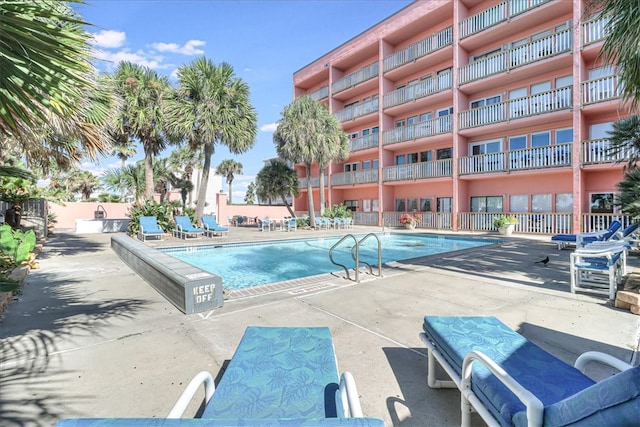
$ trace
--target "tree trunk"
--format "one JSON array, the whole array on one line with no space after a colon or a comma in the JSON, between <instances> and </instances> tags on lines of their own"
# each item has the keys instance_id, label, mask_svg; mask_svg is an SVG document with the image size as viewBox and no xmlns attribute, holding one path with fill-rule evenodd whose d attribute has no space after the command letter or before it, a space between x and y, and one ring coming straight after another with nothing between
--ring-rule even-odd
<instances>
[{"instance_id":1,"label":"tree trunk","mask_svg":"<svg viewBox=\"0 0 640 427\"><path fill-rule=\"evenodd\" d=\"M154 193L153 164L153 158L152 154L150 150L145 150L144 161L145 185L145 199L151 199Z\"/></svg>"},{"instance_id":2,"label":"tree trunk","mask_svg":"<svg viewBox=\"0 0 640 427\"><path fill-rule=\"evenodd\" d=\"M307 188L307 193L308 203L310 227L315 227L315 215L313 203L313 198L311 180L311 166L310 162L305 164L306 168Z\"/></svg>"},{"instance_id":3,"label":"tree trunk","mask_svg":"<svg viewBox=\"0 0 640 427\"><path fill-rule=\"evenodd\" d=\"M281 197L290 214L290 216L295 218L296 217L294 212L291 208L287 201L284 193L281 193L280 197Z\"/></svg>"},{"instance_id":4,"label":"tree trunk","mask_svg":"<svg viewBox=\"0 0 640 427\"><path fill-rule=\"evenodd\" d=\"M320 213L320 217L324 215L325 203L325 191L324 184L325 168L326 167L322 166L319 169L319 186L320 192L319 197L320 205L319 209Z\"/></svg>"},{"instance_id":5,"label":"tree trunk","mask_svg":"<svg viewBox=\"0 0 640 427\"><path fill-rule=\"evenodd\" d=\"M204 162L200 184L198 190L196 207L194 216L197 220L203 216L206 199L207 188L210 170L211 158L213 154L213 142L206 142L204 145Z\"/></svg>"},{"instance_id":6,"label":"tree trunk","mask_svg":"<svg viewBox=\"0 0 640 427\"><path fill-rule=\"evenodd\" d=\"M233 204L232 199L232 180L228 182L229 192L229 204Z\"/></svg>"}]
</instances>

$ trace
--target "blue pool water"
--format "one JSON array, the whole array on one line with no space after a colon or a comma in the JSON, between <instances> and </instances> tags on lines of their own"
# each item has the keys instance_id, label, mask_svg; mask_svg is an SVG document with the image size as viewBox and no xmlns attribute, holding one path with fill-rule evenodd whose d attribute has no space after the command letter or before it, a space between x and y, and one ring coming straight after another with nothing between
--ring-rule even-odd
<instances>
[{"instance_id":1,"label":"blue pool water","mask_svg":"<svg viewBox=\"0 0 640 427\"><path fill-rule=\"evenodd\" d=\"M329 249L342 238L340 236L301 240L219 245L196 246L184 248L167 248L162 251L185 262L222 277L224 286L232 290L239 289L342 270L330 262L328 255ZM382 246L382 261L387 262L407 259L498 243L498 239L480 239L412 234L378 234ZM351 253L354 240L345 240L334 252L334 261L345 264L349 268L353 268L354 263ZM375 266L377 262L377 242L375 238L367 238L360 247L360 259ZM359 240L364 236L356 236Z\"/></svg>"}]
</instances>

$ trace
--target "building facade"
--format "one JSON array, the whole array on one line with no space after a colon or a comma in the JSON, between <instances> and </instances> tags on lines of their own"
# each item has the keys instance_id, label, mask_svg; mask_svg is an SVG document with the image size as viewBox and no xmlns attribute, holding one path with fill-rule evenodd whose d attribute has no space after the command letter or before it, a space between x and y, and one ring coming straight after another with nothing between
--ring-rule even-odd
<instances>
[{"instance_id":1,"label":"building facade","mask_svg":"<svg viewBox=\"0 0 640 427\"><path fill-rule=\"evenodd\" d=\"M294 73L294 98L306 94L327 105L350 137L350 159L329 165L326 183L327 206L343 203L353 210L356 224L396 225L402 212L420 211L422 228L479 231L493 230L493 218L501 213L513 213L518 218L517 233L550 233L588 231L607 225L618 212L613 202L617 183L623 178L623 162L607 153L608 132L616 121L629 116L629 107L621 102L615 66L603 63L599 55L605 35L606 21L588 9L589 0L432 0L415 2ZM304 165L298 165L302 196L295 199L295 211L308 211ZM317 164L312 170L314 206L318 210L319 189Z\"/></svg>"}]
</instances>

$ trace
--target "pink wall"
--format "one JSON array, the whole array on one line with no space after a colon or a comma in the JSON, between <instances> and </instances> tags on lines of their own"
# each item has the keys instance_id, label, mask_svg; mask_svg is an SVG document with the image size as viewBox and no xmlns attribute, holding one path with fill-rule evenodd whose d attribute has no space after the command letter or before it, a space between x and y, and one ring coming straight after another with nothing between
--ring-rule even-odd
<instances>
[{"instance_id":1,"label":"pink wall","mask_svg":"<svg viewBox=\"0 0 640 427\"><path fill-rule=\"evenodd\" d=\"M54 227L61 228L65 228L75 229L76 225L76 219L95 219L94 212L98 209L98 205L102 207L106 213L106 218L128 218L127 214L132 204L130 203L108 203L86 202L68 202L63 206L49 202L49 212L55 213L57 221Z\"/></svg>"},{"instance_id":2,"label":"pink wall","mask_svg":"<svg viewBox=\"0 0 640 427\"><path fill-rule=\"evenodd\" d=\"M248 205L227 205L227 193L217 193L217 203L218 207L217 222L223 226L228 224L227 218L237 215L244 216L251 218L263 218L267 217L274 218L283 218L291 215L285 206Z\"/></svg>"}]
</instances>

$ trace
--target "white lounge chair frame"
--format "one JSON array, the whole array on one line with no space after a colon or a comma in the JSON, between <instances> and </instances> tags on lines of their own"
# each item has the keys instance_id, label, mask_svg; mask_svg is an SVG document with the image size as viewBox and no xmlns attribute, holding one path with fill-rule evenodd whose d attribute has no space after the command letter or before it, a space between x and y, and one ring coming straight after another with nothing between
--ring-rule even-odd
<instances>
[{"instance_id":1,"label":"white lounge chair frame","mask_svg":"<svg viewBox=\"0 0 640 427\"><path fill-rule=\"evenodd\" d=\"M625 246L612 244L614 245L598 245L594 246L588 245L586 247L577 249L574 253L570 254L570 273L571 277L570 286L571 293L578 291L608 296L610 300L615 300L618 284L622 282L622 277L626 272L626 254L627 250ZM589 266L581 264L583 260L588 258L591 259L602 260L600 265L595 265L591 262ZM620 253L619 259L615 262L613 258Z\"/></svg>"}]
</instances>

